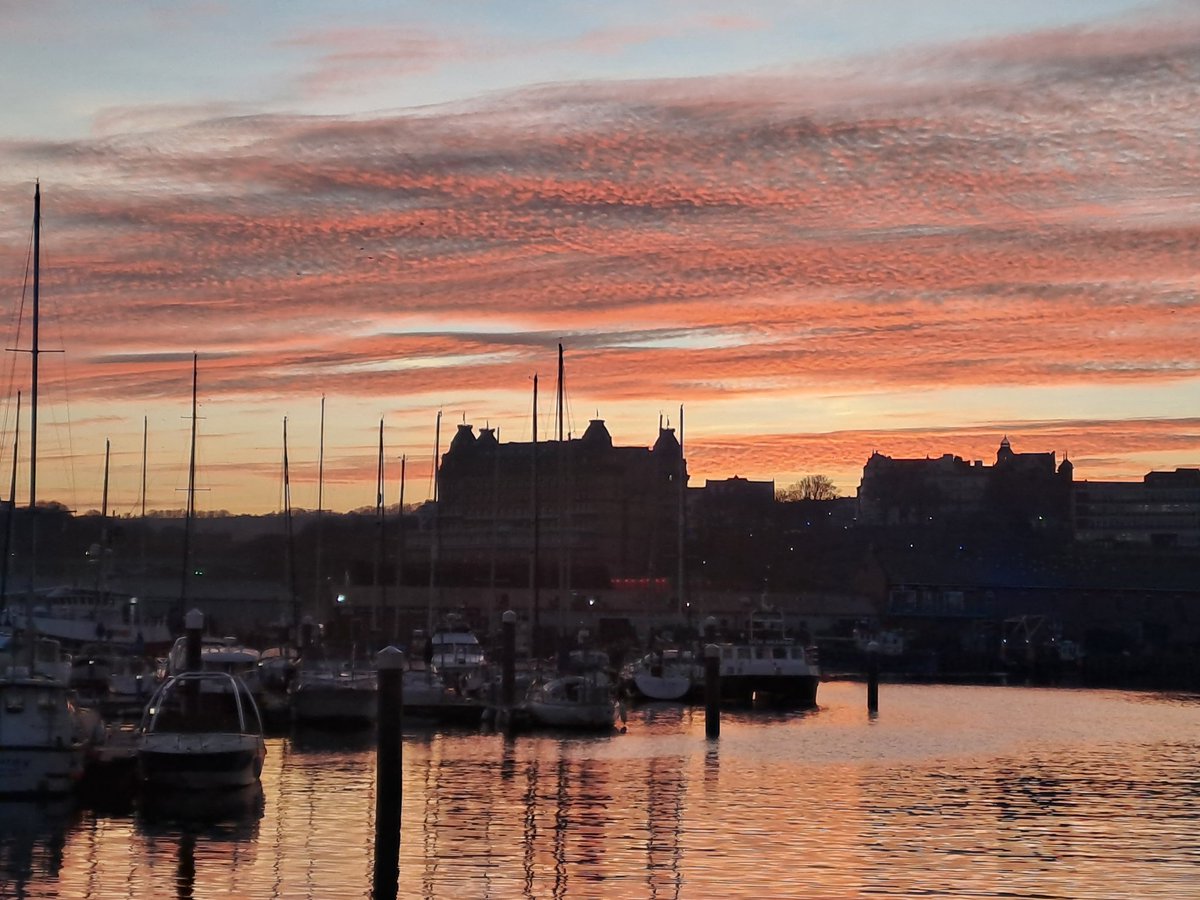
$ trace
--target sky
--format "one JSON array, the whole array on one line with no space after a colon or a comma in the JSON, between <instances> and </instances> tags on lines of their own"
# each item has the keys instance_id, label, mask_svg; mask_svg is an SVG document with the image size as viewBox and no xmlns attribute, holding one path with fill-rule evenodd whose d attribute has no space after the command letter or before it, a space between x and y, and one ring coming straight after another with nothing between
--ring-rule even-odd
<instances>
[{"instance_id":1,"label":"sky","mask_svg":"<svg viewBox=\"0 0 1200 900\"><path fill-rule=\"evenodd\" d=\"M1135 480L1150 470L1200 466L1200 3L1111 0L846 0L535 2L84 2L0 0L0 297L8 349L29 350L32 304L29 277L34 182L42 185L40 349L39 410L37 495L83 512L103 507L107 445L109 514L184 507L188 477L193 353L198 357L196 508L264 514L282 508L285 417L291 506L343 510L374 506L380 421L384 426L386 502L429 497L434 457L460 423L499 428L501 441L530 440L534 376L539 377L538 439L553 438L558 344L565 348L565 431L578 436L593 416L604 419L617 445L650 447L661 422L682 429L692 485L735 476L787 484L819 472L852 497L867 458L954 455L991 462L1005 434L1016 450L1070 456L1077 480ZM17 444L18 502L28 502L30 353L10 352L0 364L0 480L7 482Z\"/></svg>"}]
</instances>

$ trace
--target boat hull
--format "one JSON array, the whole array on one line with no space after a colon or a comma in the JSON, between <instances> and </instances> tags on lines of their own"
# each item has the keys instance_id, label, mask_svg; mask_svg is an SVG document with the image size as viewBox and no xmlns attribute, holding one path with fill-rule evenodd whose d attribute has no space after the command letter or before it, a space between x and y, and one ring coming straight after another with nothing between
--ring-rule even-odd
<instances>
[{"instance_id":1,"label":"boat hull","mask_svg":"<svg viewBox=\"0 0 1200 900\"><path fill-rule=\"evenodd\" d=\"M679 701L685 699L692 689L692 679L688 675L666 672L660 675L656 675L648 671L637 671L633 677L633 685L636 693L641 699L661 701Z\"/></svg>"},{"instance_id":2,"label":"boat hull","mask_svg":"<svg viewBox=\"0 0 1200 900\"><path fill-rule=\"evenodd\" d=\"M531 700L526 703L526 711L534 724L548 728L582 730L610 730L615 727L616 715L616 707L614 703L560 703Z\"/></svg>"},{"instance_id":3,"label":"boat hull","mask_svg":"<svg viewBox=\"0 0 1200 900\"><path fill-rule=\"evenodd\" d=\"M259 736L243 734L164 733L144 735L137 754L139 775L145 786L173 790L202 790L246 787L258 782L265 757L265 744Z\"/></svg>"},{"instance_id":4,"label":"boat hull","mask_svg":"<svg viewBox=\"0 0 1200 900\"><path fill-rule=\"evenodd\" d=\"M318 685L310 687L301 687L293 692L289 699L293 721L300 724L367 727L376 721L378 712L378 691L374 688L351 688Z\"/></svg>"},{"instance_id":5,"label":"boat hull","mask_svg":"<svg viewBox=\"0 0 1200 900\"><path fill-rule=\"evenodd\" d=\"M62 747L28 746L5 746L0 749L0 796L10 797L66 794L74 790L83 775L84 747L76 742Z\"/></svg>"},{"instance_id":6,"label":"boat hull","mask_svg":"<svg viewBox=\"0 0 1200 900\"><path fill-rule=\"evenodd\" d=\"M734 704L745 704L760 702L772 705L800 708L812 708L817 706L817 691L820 680L816 674L800 674L796 675L751 673L744 674L721 675L720 690L722 702Z\"/></svg>"}]
</instances>

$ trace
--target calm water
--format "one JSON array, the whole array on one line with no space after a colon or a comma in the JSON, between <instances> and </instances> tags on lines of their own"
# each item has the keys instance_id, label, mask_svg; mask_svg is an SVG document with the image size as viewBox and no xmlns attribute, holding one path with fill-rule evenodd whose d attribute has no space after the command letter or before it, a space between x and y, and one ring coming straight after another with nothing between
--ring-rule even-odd
<instances>
[{"instance_id":1,"label":"calm water","mask_svg":"<svg viewBox=\"0 0 1200 900\"><path fill-rule=\"evenodd\" d=\"M702 709L652 708L632 712L627 733L599 739L414 732L406 736L399 896L439 898L599 897L614 898L800 897L1175 898L1200 895L1200 699L1165 695L994 687L882 686L879 717L868 717L862 684L822 684L818 712L786 715L726 713L719 742L705 741ZM223 799L223 808L98 810L0 803L0 896L38 898L365 898L372 894L374 761L371 738L350 743L329 736L272 739L261 794Z\"/></svg>"}]
</instances>

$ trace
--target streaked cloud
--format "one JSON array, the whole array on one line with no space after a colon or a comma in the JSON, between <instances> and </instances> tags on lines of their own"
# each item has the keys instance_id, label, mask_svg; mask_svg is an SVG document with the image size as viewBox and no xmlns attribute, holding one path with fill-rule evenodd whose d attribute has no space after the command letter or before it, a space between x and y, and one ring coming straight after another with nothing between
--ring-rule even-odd
<instances>
[{"instance_id":1,"label":"streaked cloud","mask_svg":"<svg viewBox=\"0 0 1200 900\"><path fill-rule=\"evenodd\" d=\"M1046 419L1037 392L1047 385L1133 386L1149 395L1200 383L1200 16L1180 6L1170 16L1123 19L907 50L895 55L731 76L548 84L432 107L370 115L229 114L218 100L198 119L195 106L110 108L91 139L0 143L8 179L0 184L0 284L18 298L28 238L29 170L44 178L47 312L71 358L71 402L135 406L181 396L192 350L200 351L209 400L259 412L323 393L341 399L342 416L380 406L395 410L403 447L427 442L429 408L470 400L469 419L513 422L526 416L529 376L553 372L555 344L567 344L574 401L628 427L631 442L653 442L652 410L686 404L696 431L689 450L693 475L777 477L823 470L848 478L874 448L893 455L977 454L1005 430L1030 450L1078 447L1079 477L1132 476L1131 461L1200 453L1192 408L1173 419ZM338 90L454 64L463 54L510 54L519 43L480 49L484 31L457 37L395 25L394 29L294 31L287 45L311 53L309 90ZM777 433L771 421L727 423L738 403L796 408L842 396L990 390L1000 385L1028 399L1020 411L979 409L970 428L933 419L914 425L897 411L835 431ZM581 43L606 52L675 33L617 25L582 31ZM695 19L679 29L758 29L756 16L727 21ZM369 435L341 450L372 469ZM270 467L242 459L266 495Z\"/></svg>"}]
</instances>

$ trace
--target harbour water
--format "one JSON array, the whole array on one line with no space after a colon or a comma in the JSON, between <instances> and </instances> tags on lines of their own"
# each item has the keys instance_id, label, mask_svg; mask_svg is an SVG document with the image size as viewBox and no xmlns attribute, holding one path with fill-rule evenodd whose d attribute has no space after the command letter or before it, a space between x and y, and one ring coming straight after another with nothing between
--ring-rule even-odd
<instances>
[{"instance_id":1,"label":"harbour water","mask_svg":"<svg viewBox=\"0 0 1200 900\"><path fill-rule=\"evenodd\" d=\"M596 737L405 731L399 891L402 898L652 898L763 897L1178 898L1200 893L1200 698L1176 695L1015 687L882 685L879 715L867 714L863 684L830 681L820 688L820 709L806 713L724 712L720 739L705 740L703 708L643 707L630 712L627 733ZM316 732L271 739L260 792L187 803L36 804L0 803L0 898L369 898L373 889L374 747L371 735L348 739Z\"/></svg>"}]
</instances>

